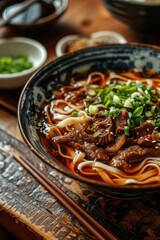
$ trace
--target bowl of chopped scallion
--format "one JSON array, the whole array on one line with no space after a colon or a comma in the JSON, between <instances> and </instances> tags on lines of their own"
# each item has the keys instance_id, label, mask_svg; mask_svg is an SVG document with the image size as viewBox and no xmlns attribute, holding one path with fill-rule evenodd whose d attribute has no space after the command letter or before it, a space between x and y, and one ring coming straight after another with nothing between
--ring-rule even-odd
<instances>
[{"instance_id":1,"label":"bowl of chopped scallion","mask_svg":"<svg viewBox=\"0 0 160 240\"><path fill-rule=\"evenodd\" d=\"M37 70L45 63L47 56L47 52L44 46L40 43L32 39L21 37L14 37L12 38L0 39L0 88L3 89L9 89L20 88L24 86L24 85L33 73Z\"/></svg>"}]
</instances>

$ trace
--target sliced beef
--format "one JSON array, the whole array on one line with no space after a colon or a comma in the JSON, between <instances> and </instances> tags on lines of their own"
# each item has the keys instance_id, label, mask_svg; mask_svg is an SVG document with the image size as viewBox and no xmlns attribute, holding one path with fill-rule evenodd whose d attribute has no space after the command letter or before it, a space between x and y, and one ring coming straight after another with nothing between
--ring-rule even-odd
<instances>
[{"instance_id":1,"label":"sliced beef","mask_svg":"<svg viewBox=\"0 0 160 240\"><path fill-rule=\"evenodd\" d=\"M55 137L52 139L54 142L61 143L65 143L70 144L70 142L74 142L82 144L87 143L93 143L97 145L98 146L106 146L107 143L114 141L114 133L113 135L114 125L112 119L109 117L105 117L100 114L98 115L88 124L83 126L82 128L71 131L65 135L63 136L59 136Z\"/></svg>"},{"instance_id":2,"label":"sliced beef","mask_svg":"<svg viewBox=\"0 0 160 240\"><path fill-rule=\"evenodd\" d=\"M56 143L66 143L68 144L73 141L74 142L76 142L82 144L84 143L84 140L82 134L82 129L78 129L80 130L76 130L68 132L66 135L57 136L52 138L52 141Z\"/></svg>"},{"instance_id":3,"label":"sliced beef","mask_svg":"<svg viewBox=\"0 0 160 240\"><path fill-rule=\"evenodd\" d=\"M160 133L151 133L153 134L148 134L144 136L142 136L139 138L134 138L136 139L130 138L127 139L125 144L128 145L138 145L146 147L153 146L156 144L154 143L159 143L160 141Z\"/></svg>"},{"instance_id":4,"label":"sliced beef","mask_svg":"<svg viewBox=\"0 0 160 240\"><path fill-rule=\"evenodd\" d=\"M92 124L92 129L94 134L92 134L92 139L88 139L86 136L86 141L90 142L94 142L96 145L100 145L104 146L110 142L114 141L114 124L111 118L109 117L105 117L100 113L95 115Z\"/></svg>"},{"instance_id":5,"label":"sliced beef","mask_svg":"<svg viewBox=\"0 0 160 240\"><path fill-rule=\"evenodd\" d=\"M140 125L130 130L130 131L132 138L139 138L143 136L145 136L152 133L153 131L153 125L149 122L145 122Z\"/></svg>"},{"instance_id":6,"label":"sliced beef","mask_svg":"<svg viewBox=\"0 0 160 240\"><path fill-rule=\"evenodd\" d=\"M147 148L136 145L135 146L131 146L125 149L118 152L110 161L110 165L114 167L116 167L122 169L127 172L127 169L129 169L131 165L131 164L136 163L140 161L141 161L147 157L160 157L160 146L157 144L153 146L155 147L151 147Z\"/></svg>"},{"instance_id":7,"label":"sliced beef","mask_svg":"<svg viewBox=\"0 0 160 240\"><path fill-rule=\"evenodd\" d=\"M118 134L123 134L124 132L124 127L127 125L128 113L125 109L119 116L114 119L115 125L115 133Z\"/></svg>"},{"instance_id":8,"label":"sliced beef","mask_svg":"<svg viewBox=\"0 0 160 240\"><path fill-rule=\"evenodd\" d=\"M81 144L72 142L71 145L73 147L83 152L84 154L85 152L86 158L88 158L90 160L97 160L105 162L107 161L108 163L109 158L107 154L107 153L104 148L98 147L94 144L82 145Z\"/></svg>"}]
</instances>

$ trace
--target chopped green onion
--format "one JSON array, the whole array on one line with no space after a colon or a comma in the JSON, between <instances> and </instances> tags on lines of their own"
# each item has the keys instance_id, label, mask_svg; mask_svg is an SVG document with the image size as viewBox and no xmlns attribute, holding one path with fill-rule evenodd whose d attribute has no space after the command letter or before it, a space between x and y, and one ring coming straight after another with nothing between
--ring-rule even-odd
<instances>
[{"instance_id":1,"label":"chopped green onion","mask_svg":"<svg viewBox=\"0 0 160 240\"><path fill-rule=\"evenodd\" d=\"M95 105L89 105L89 110L88 108L89 112L90 115L96 115L94 114L98 113L98 107Z\"/></svg>"},{"instance_id":2,"label":"chopped green onion","mask_svg":"<svg viewBox=\"0 0 160 240\"><path fill-rule=\"evenodd\" d=\"M114 95L113 98L113 102L120 104L120 98L116 95Z\"/></svg>"},{"instance_id":3,"label":"chopped green onion","mask_svg":"<svg viewBox=\"0 0 160 240\"><path fill-rule=\"evenodd\" d=\"M140 106L140 102L138 101L133 100L135 99L130 99L131 103L133 107L133 109L135 109L139 107Z\"/></svg>"},{"instance_id":4,"label":"chopped green onion","mask_svg":"<svg viewBox=\"0 0 160 240\"><path fill-rule=\"evenodd\" d=\"M152 106L151 108L151 112L154 116L155 115L157 107L156 106Z\"/></svg>"},{"instance_id":5,"label":"chopped green onion","mask_svg":"<svg viewBox=\"0 0 160 240\"><path fill-rule=\"evenodd\" d=\"M130 118L131 119L127 119L127 123L130 128L134 128L135 126L135 121L134 120Z\"/></svg>"},{"instance_id":6,"label":"chopped green onion","mask_svg":"<svg viewBox=\"0 0 160 240\"><path fill-rule=\"evenodd\" d=\"M142 94L138 92L135 92L131 94L131 98L141 97L142 95Z\"/></svg>"},{"instance_id":7,"label":"chopped green onion","mask_svg":"<svg viewBox=\"0 0 160 240\"><path fill-rule=\"evenodd\" d=\"M141 106L136 109L134 111L132 116L135 118L136 117L138 117L142 115L144 108L143 110L143 106Z\"/></svg>"},{"instance_id":8,"label":"chopped green onion","mask_svg":"<svg viewBox=\"0 0 160 240\"><path fill-rule=\"evenodd\" d=\"M153 116L152 112L150 111L146 111L145 114L146 117L148 118Z\"/></svg>"},{"instance_id":9,"label":"chopped green onion","mask_svg":"<svg viewBox=\"0 0 160 240\"><path fill-rule=\"evenodd\" d=\"M125 99L124 106L125 108L129 108L133 109L133 107L131 102L128 98L126 101Z\"/></svg>"},{"instance_id":10,"label":"chopped green onion","mask_svg":"<svg viewBox=\"0 0 160 240\"><path fill-rule=\"evenodd\" d=\"M144 121L144 117L142 116L138 117L135 119L135 124L136 126L141 125Z\"/></svg>"},{"instance_id":11,"label":"chopped green onion","mask_svg":"<svg viewBox=\"0 0 160 240\"><path fill-rule=\"evenodd\" d=\"M153 96L151 99L152 102L157 102L158 101L158 97L157 96Z\"/></svg>"},{"instance_id":12,"label":"chopped green onion","mask_svg":"<svg viewBox=\"0 0 160 240\"><path fill-rule=\"evenodd\" d=\"M122 111L118 108L111 107L110 110L110 116L113 118L115 118L119 116L121 112Z\"/></svg>"},{"instance_id":13,"label":"chopped green onion","mask_svg":"<svg viewBox=\"0 0 160 240\"><path fill-rule=\"evenodd\" d=\"M97 132L94 133L93 136L94 137L100 136L101 133L97 131Z\"/></svg>"},{"instance_id":14,"label":"chopped green onion","mask_svg":"<svg viewBox=\"0 0 160 240\"><path fill-rule=\"evenodd\" d=\"M92 101L92 97L91 96L87 96L84 100L86 102L88 102Z\"/></svg>"},{"instance_id":15,"label":"chopped green onion","mask_svg":"<svg viewBox=\"0 0 160 240\"><path fill-rule=\"evenodd\" d=\"M95 96L96 95L96 91L92 88L89 88L87 91L88 95L91 96Z\"/></svg>"},{"instance_id":16,"label":"chopped green onion","mask_svg":"<svg viewBox=\"0 0 160 240\"><path fill-rule=\"evenodd\" d=\"M124 132L126 136L129 136L130 135L129 130L129 126L125 126L124 128Z\"/></svg>"},{"instance_id":17,"label":"chopped green onion","mask_svg":"<svg viewBox=\"0 0 160 240\"><path fill-rule=\"evenodd\" d=\"M19 56L12 56L4 57L0 57L0 74L10 74L14 73L21 72L30 68L34 65L33 64L28 58L26 55L21 55Z\"/></svg>"},{"instance_id":18,"label":"chopped green onion","mask_svg":"<svg viewBox=\"0 0 160 240\"><path fill-rule=\"evenodd\" d=\"M78 117L78 112L74 111L72 113L72 117Z\"/></svg>"},{"instance_id":19,"label":"chopped green onion","mask_svg":"<svg viewBox=\"0 0 160 240\"><path fill-rule=\"evenodd\" d=\"M143 83L139 81L140 82L133 83L131 80L126 82L115 81L117 80L111 81L111 80L106 83L105 88L97 88L96 91L97 95L90 101L94 104L89 105L89 114L94 115L99 111L98 107L94 106L98 103L104 106L105 110L105 115L108 116L108 115L113 119L119 116L124 109L128 112L127 126L130 129L141 124L145 121L149 120L156 124L160 118L160 107L156 106L159 104L154 105L154 101L156 104L159 98L160 100L160 95L157 90L147 86Z\"/></svg>"},{"instance_id":20,"label":"chopped green onion","mask_svg":"<svg viewBox=\"0 0 160 240\"><path fill-rule=\"evenodd\" d=\"M104 110L106 111L101 111L102 115L107 117L109 113L107 112L109 111Z\"/></svg>"},{"instance_id":21,"label":"chopped green onion","mask_svg":"<svg viewBox=\"0 0 160 240\"><path fill-rule=\"evenodd\" d=\"M106 109L108 107L109 107L112 102L111 98L110 100L109 98L105 104Z\"/></svg>"},{"instance_id":22,"label":"chopped green onion","mask_svg":"<svg viewBox=\"0 0 160 240\"><path fill-rule=\"evenodd\" d=\"M160 121L159 121L155 123L154 126L155 128L159 128L160 126Z\"/></svg>"},{"instance_id":23,"label":"chopped green onion","mask_svg":"<svg viewBox=\"0 0 160 240\"><path fill-rule=\"evenodd\" d=\"M150 93L152 94L156 94L156 90L154 89L150 89Z\"/></svg>"}]
</instances>

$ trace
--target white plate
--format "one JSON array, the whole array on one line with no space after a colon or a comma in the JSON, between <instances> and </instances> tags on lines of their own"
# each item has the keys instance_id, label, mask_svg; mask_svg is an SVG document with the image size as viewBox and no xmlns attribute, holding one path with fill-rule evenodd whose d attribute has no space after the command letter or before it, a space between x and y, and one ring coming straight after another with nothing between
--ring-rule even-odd
<instances>
[{"instance_id":1,"label":"white plate","mask_svg":"<svg viewBox=\"0 0 160 240\"><path fill-rule=\"evenodd\" d=\"M116 32L110 31L99 31L101 32L96 32L89 35L92 38L98 38L105 37L106 44L119 43L123 44L128 42L127 41L121 34L120 34ZM55 52L57 56L58 57L62 56L64 53L65 55L65 51L68 44L72 43L72 42L80 37L83 37L80 35L68 35L60 39L57 43L55 48Z\"/></svg>"}]
</instances>

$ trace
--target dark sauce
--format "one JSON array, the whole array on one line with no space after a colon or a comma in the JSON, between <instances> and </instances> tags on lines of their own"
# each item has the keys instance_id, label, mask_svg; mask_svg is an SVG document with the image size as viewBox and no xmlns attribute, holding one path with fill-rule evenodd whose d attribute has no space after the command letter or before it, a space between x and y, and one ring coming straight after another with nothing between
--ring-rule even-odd
<instances>
[{"instance_id":1,"label":"dark sauce","mask_svg":"<svg viewBox=\"0 0 160 240\"><path fill-rule=\"evenodd\" d=\"M38 21L39 19L44 18L52 14L56 11L53 1L48 2L42 1L39 2L37 1L26 9L26 10L15 17L11 20L11 23L14 24L18 25L25 24L31 24ZM14 3L16 2L14 0L13 5L11 2L8 6L6 5L2 12L3 19L8 17L22 5L24 3L22 2Z\"/></svg>"}]
</instances>

